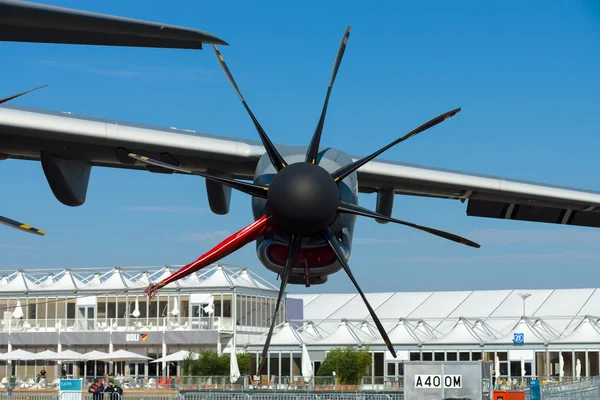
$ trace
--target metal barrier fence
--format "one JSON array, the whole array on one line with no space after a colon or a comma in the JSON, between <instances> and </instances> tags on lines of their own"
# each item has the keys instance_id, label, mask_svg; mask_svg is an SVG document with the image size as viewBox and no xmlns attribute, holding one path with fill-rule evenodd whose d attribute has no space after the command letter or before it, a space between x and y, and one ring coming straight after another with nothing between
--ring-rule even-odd
<instances>
[{"instance_id":1,"label":"metal barrier fence","mask_svg":"<svg viewBox=\"0 0 600 400\"><path fill-rule=\"evenodd\" d=\"M165 393L143 392L138 392L124 393L122 397L117 393L101 393L95 394L82 392L80 396L76 396L78 400L182 400L182 396L178 393ZM0 400L66 400L73 397L68 395L72 395L75 393L63 393L64 396L55 392L49 392L23 391L14 391L12 392L0 392Z\"/></svg>"},{"instance_id":2,"label":"metal barrier fence","mask_svg":"<svg viewBox=\"0 0 600 400\"><path fill-rule=\"evenodd\" d=\"M270 393L266 392L252 393L237 393L215 392L195 392L182 395L182 400L218 400L223 399L246 400L273 400L277 399L288 400L404 400L403 394L399 393L391 393L387 394L383 393L373 394L375 393L353 392L304 393Z\"/></svg>"},{"instance_id":3,"label":"metal barrier fence","mask_svg":"<svg viewBox=\"0 0 600 400\"><path fill-rule=\"evenodd\" d=\"M404 400L403 394L397 393L380 393L376 394L372 393L354 392L308 393L272 393L266 392L253 393L231 392L195 392L181 395L177 394L163 395L161 399L168 400L222 400L226 399L235 400L274 400L278 399L287 400ZM150 399L155 400L161 398L152 393L124 393L122 398L118 394L108 393L103 393L104 396L93 397L93 394L86 393L82 393L82 400L145 400ZM61 400L60 395L56 393L30 392L14 392L11 394L3 391L0 395L0 400Z\"/></svg>"}]
</instances>

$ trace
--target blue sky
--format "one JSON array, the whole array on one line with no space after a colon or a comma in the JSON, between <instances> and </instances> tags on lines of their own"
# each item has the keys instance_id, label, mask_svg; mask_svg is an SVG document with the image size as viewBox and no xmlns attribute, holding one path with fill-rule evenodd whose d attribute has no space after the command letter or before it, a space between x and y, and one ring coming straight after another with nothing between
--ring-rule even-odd
<instances>
[{"instance_id":1,"label":"blue sky","mask_svg":"<svg viewBox=\"0 0 600 400\"><path fill-rule=\"evenodd\" d=\"M231 43L221 50L250 106L275 143L307 144L317 122L339 41L348 23L353 29L330 103L322 144L340 148L353 155L367 154L442 112L462 106L459 115L385 153L381 158L425 165L598 190L598 113L600 81L600 7L593 2L378 2L376 7L363 2L321 1L290 2L102 1L51 0L45 3L193 27L211 32ZM64 207L53 197L38 162L0 161L3 190L1 213L47 230L44 238L0 228L0 268L9 272L17 269L184 264L193 260L227 235L251 222L250 197L235 192L229 216L216 216L209 211L203 179L98 168L93 169L86 204L77 208ZM359 219L351 265L364 291L451 290L495 288L551 288L596 286L600 275L600 232L592 229L465 217L466 203L396 196L394 217L461 234L481 243L482 249L466 248L408 228ZM8 43L0 43L3 59L2 97L46 83L50 87L16 100L13 104L258 140L257 133L210 50L196 51ZM275 283L274 276L257 261L253 244L224 259L226 263L246 266ZM323 287L290 286L291 292L354 292L353 286L342 272ZM360 204L373 209L376 197L363 194Z\"/></svg>"}]
</instances>

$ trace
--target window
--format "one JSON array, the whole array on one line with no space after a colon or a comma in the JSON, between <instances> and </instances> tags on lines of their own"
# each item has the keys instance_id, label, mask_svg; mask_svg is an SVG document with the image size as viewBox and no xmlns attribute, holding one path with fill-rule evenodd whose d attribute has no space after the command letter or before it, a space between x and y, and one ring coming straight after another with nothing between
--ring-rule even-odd
<instances>
[{"instance_id":1,"label":"window","mask_svg":"<svg viewBox=\"0 0 600 400\"><path fill-rule=\"evenodd\" d=\"M396 363L388 363L387 366L387 376L395 376L395 372L396 368L395 369Z\"/></svg>"},{"instance_id":2,"label":"window","mask_svg":"<svg viewBox=\"0 0 600 400\"><path fill-rule=\"evenodd\" d=\"M545 377L546 375L546 353L544 352L537 352L535 353L536 361L536 375L539 377Z\"/></svg>"}]
</instances>

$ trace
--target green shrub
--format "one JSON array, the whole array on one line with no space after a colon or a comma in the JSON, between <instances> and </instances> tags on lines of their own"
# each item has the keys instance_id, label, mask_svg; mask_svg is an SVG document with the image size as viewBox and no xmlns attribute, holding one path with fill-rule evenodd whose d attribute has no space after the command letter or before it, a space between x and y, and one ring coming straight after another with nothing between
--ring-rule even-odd
<instances>
[{"instance_id":1,"label":"green shrub","mask_svg":"<svg viewBox=\"0 0 600 400\"><path fill-rule=\"evenodd\" d=\"M371 364L371 355L367 349L359 350L351 346L349 346L343 350L338 348L332 350L328 353L317 372L317 376L332 376L335 370L339 384L346 385L356 385L360 384L360 380L365 374Z\"/></svg>"},{"instance_id":2,"label":"green shrub","mask_svg":"<svg viewBox=\"0 0 600 400\"><path fill-rule=\"evenodd\" d=\"M199 357L196 359L189 357L184 360L182 366L184 376L229 376L230 372L230 354L223 354L219 355L215 352L210 350L203 350L199 352ZM249 371L252 358L252 354L248 353L241 353L236 355L241 376L247 374Z\"/></svg>"}]
</instances>

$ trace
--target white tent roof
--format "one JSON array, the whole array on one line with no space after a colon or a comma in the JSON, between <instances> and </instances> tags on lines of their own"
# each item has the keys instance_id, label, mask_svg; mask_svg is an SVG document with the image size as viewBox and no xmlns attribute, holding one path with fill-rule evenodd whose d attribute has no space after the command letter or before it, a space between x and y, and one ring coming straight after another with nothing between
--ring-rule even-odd
<instances>
[{"instance_id":1,"label":"white tent roof","mask_svg":"<svg viewBox=\"0 0 600 400\"><path fill-rule=\"evenodd\" d=\"M275 289L272 285L268 285L262 282L260 277L256 276L252 276L248 269L242 269L242 270L233 274L232 276L234 284L238 287L256 288L263 289L268 289L270 290Z\"/></svg>"},{"instance_id":2,"label":"white tent roof","mask_svg":"<svg viewBox=\"0 0 600 400\"><path fill-rule=\"evenodd\" d=\"M82 289L107 290L117 290L130 288L135 286L135 284L123 274L119 268L116 267L110 271L99 278L100 283L95 279L83 287Z\"/></svg>"},{"instance_id":3,"label":"white tent roof","mask_svg":"<svg viewBox=\"0 0 600 400\"><path fill-rule=\"evenodd\" d=\"M222 266L218 265L217 267L213 269L211 275L207 276L199 283L198 287L214 288L215 287L234 287L233 279L227 274Z\"/></svg>"},{"instance_id":4,"label":"white tent roof","mask_svg":"<svg viewBox=\"0 0 600 400\"><path fill-rule=\"evenodd\" d=\"M467 320L463 318L460 318L451 330L443 336L441 337L427 342L427 344L464 344L483 343L483 339L478 335L475 332Z\"/></svg>"},{"instance_id":5,"label":"white tent roof","mask_svg":"<svg viewBox=\"0 0 600 400\"><path fill-rule=\"evenodd\" d=\"M514 326L510 331L506 333L502 336L495 340L492 340L491 343L498 344L513 344L514 336L515 333L520 333L524 335L524 343L531 344L542 344L548 341L545 336L534 328L532 322L526 318L522 317Z\"/></svg>"},{"instance_id":6,"label":"white tent roof","mask_svg":"<svg viewBox=\"0 0 600 400\"><path fill-rule=\"evenodd\" d=\"M307 321L302 324L302 325L298 330L305 340L308 340L308 338L312 338L319 339L325 336L321 330L317 328L317 326L311 321Z\"/></svg>"},{"instance_id":7,"label":"white tent roof","mask_svg":"<svg viewBox=\"0 0 600 400\"><path fill-rule=\"evenodd\" d=\"M271 346L296 344L299 345L308 341L316 339L315 337L305 332L302 333L296 330L289 322L285 322L276 328L271 339ZM267 334L265 333L252 342L256 343L264 343Z\"/></svg>"},{"instance_id":8,"label":"white tent roof","mask_svg":"<svg viewBox=\"0 0 600 400\"><path fill-rule=\"evenodd\" d=\"M84 288L98 288L101 283L101 275L98 273L96 273L86 282Z\"/></svg>"},{"instance_id":9,"label":"white tent roof","mask_svg":"<svg viewBox=\"0 0 600 400\"><path fill-rule=\"evenodd\" d=\"M39 290L50 291L68 291L77 290L85 284L73 274L71 270L68 269L62 272L62 276L58 279L48 284L45 283L39 286L34 289L35 291Z\"/></svg>"},{"instance_id":10,"label":"white tent roof","mask_svg":"<svg viewBox=\"0 0 600 400\"><path fill-rule=\"evenodd\" d=\"M357 329L353 328L349 322L343 319L339 324L336 330L329 335L321 339L311 342L311 344L318 345L337 345L341 346L350 345L354 345L372 342L374 338Z\"/></svg>"},{"instance_id":11,"label":"white tent roof","mask_svg":"<svg viewBox=\"0 0 600 400\"><path fill-rule=\"evenodd\" d=\"M183 287L196 287L201 281L201 279L199 278L197 273L192 273L180 281L180 286Z\"/></svg>"},{"instance_id":12,"label":"white tent roof","mask_svg":"<svg viewBox=\"0 0 600 400\"><path fill-rule=\"evenodd\" d=\"M136 267L135 272L119 267L115 267L105 272L76 273L72 270L67 269L57 272L50 272L33 271L26 273L19 271L0 278L0 296L4 293L43 292L101 291L116 291L129 289L130 293L146 288L151 282L160 281L175 272L179 267L169 266L164 266L159 269L149 271L140 268L148 269L152 267ZM236 287L251 289L275 291L279 289L247 269L216 264L197 273L193 273L179 281L171 282L163 289L197 288L225 288Z\"/></svg>"},{"instance_id":13,"label":"white tent roof","mask_svg":"<svg viewBox=\"0 0 600 400\"><path fill-rule=\"evenodd\" d=\"M156 273L149 276L149 281L152 282L159 282L165 279L171 275L176 270L173 270L170 266L166 266ZM180 285L179 281L174 281L165 286L167 288L172 288L179 287Z\"/></svg>"},{"instance_id":14,"label":"white tent roof","mask_svg":"<svg viewBox=\"0 0 600 400\"><path fill-rule=\"evenodd\" d=\"M150 275L147 271L142 272L132 285L132 287L144 288L148 286L151 282L150 281Z\"/></svg>"},{"instance_id":15,"label":"white tent roof","mask_svg":"<svg viewBox=\"0 0 600 400\"><path fill-rule=\"evenodd\" d=\"M585 317L577 326L571 333L555 341L561 343L593 343L595 344L600 343L600 326L589 318L589 317Z\"/></svg>"},{"instance_id":16,"label":"white tent roof","mask_svg":"<svg viewBox=\"0 0 600 400\"><path fill-rule=\"evenodd\" d=\"M18 271L11 275L12 279L5 285L1 287L2 292L27 292L32 289L35 285L33 281L27 277L23 271Z\"/></svg>"},{"instance_id":17,"label":"white tent roof","mask_svg":"<svg viewBox=\"0 0 600 400\"><path fill-rule=\"evenodd\" d=\"M37 286L34 287L34 290L38 290L38 289L47 287L53 285L55 281L55 277L53 273L51 273L39 282L40 281L36 282Z\"/></svg>"},{"instance_id":18,"label":"white tent roof","mask_svg":"<svg viewBox=\"0 0 600 400\"><path fill-rule=\"evenodd\" d=\"M424 335L420 332L415 330L413 326L408 322L401 318L394 328L387 332L389 337L392 344L397 345L409 345L422 343L423 341L428 339L432 339L433 337L429 335Z\"/></svg>"}]
</instances>

